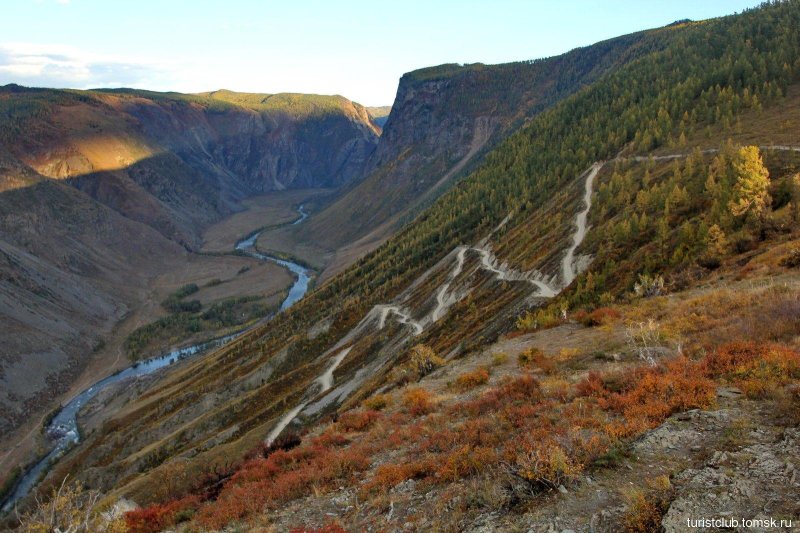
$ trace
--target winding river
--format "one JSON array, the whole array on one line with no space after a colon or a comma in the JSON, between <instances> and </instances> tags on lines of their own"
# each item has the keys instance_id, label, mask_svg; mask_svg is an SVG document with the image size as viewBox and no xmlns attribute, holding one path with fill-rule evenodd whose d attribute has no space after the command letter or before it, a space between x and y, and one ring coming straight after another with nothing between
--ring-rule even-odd
<instances>
[{"instance_id":1,"label":"winding river","mask_svg":"<svg viewBox=\"0 0 800 533\"><path fill-rule=\"evenodd\" d=\"M74 445L80 441L80 433L76 417L82 407L104 389L121 381L153 373L177 362L223 345L243 334L246 330L220 338L179 349L135 364L102 379L68 401L51 420L45 429L45 434L52 447L50 452L27 470L16 483L13 489L2 503L1 512L6 513L10 511L16 502L28 494L48 469ZM296 263L261 253L254 246L261 232L257 232L237 242L235 246L235 250L260 260L273 262L291 271L296 278L278 312L283 311L301 299L307 291L310 280L309 270ZM301 204L298 209L300 217L291 223L298 224L306 219L308 215Z\"/></svg>"}]
</instances>

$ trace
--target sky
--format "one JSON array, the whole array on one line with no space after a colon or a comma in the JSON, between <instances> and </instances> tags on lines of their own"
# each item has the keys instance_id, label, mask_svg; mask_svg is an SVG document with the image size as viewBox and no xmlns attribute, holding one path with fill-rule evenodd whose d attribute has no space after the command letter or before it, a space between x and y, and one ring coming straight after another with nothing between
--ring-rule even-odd
<instances>
[{"instance_id":1,"label":"sky","mask_svg":"<svg viewBox=\"0 0 800 533\"><path fill-rule=\"evenodd\" d=\"M697 20L739 12L761 2L750 0L480 0L290 0L1 0L0 5L0 83L63 88L133 87L162 91L199 92L220 89L265 93L292 92L342 95L365 105L391 105L400 75L411 70L444 63L498 63L547 57L623 34L664 25L685 18Z\"/></svg>"}]
</instances>

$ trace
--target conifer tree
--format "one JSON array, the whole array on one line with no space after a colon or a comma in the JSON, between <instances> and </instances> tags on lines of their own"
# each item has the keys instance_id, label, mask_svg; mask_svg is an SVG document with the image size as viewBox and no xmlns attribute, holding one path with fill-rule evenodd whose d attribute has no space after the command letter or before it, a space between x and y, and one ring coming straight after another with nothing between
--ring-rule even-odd
<instances>
[{"instance_id":1,"label":"conifer tree","mask_svg":"<svg viewBox=\"0 0 800 533\"><path fill-rule=\"evenodd\" d=\"M751 213L760 220L765 210L770 205L771 201L768 189L770 184L768 171L763 163L758 147L754 146L747 146L739 149L733 164L736 175L736 182L734 188L734 197L729 204L729 208L734 216L741 216Z\"/></svg>"}]
</instances>

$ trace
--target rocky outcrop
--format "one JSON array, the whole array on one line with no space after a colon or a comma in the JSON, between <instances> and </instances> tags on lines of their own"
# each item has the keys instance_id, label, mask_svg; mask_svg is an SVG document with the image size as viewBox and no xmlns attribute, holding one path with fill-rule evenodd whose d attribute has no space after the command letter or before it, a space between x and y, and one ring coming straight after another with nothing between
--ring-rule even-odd
<instances>
[{"instance_id":1,"label":"rocky outcrop","mask_svg":"<svg viewBox=\"0 0 800 533\"><path fill-rule=\"evenodd\" d=\"M667 533L684 531L691 526L708 527L703 520L708 520L711 527L725 529L730 528L739 531L751 530L768 531L781 529L780 519L788 523L796 516L796 503L800 497L800 473L800 429L787 427L779 437L756 427L751 433L754 444L732 451L714 451L710 458L700 467L685 470L677 476L675 482L680 488L680 494L671 504L662 522L662 526Z\"/></svg>"}]
</instances>

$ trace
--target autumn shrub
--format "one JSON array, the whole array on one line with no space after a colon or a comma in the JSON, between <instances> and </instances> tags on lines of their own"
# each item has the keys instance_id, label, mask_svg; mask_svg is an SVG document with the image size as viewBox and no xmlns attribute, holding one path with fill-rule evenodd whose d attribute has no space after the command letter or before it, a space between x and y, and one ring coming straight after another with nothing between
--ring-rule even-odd
<instances>
[{"instance_id":1,"label":"autumn shrub","mask_svg":"<svg viewBox=\"0 0 800 533\"><path fill-rule=\"evenodd\" d=\"M613 322L621 317L619 311L613 308L605 307L601 307L587 313L576 314L575 317L582 325L589 327L602 326Z\"/></svg>"},{"instance_id":2,"label":"autumn shrub","mask_svg":"<svg viewBox=\"0 0 800 533\"><path fill-rule=\"evenodd\" d=\"M491 465L497 463L498 459L497 455L493 448L489 447L477 447L469 445L463 445L454 451L446 455L435 475L443 481L454 481L470 475L476 474Z\"/></svg>"},{"instance_id":3,"label":"autumn shrub","mask_svg":"<svg viewBox=\"0 0 800 533\"><path fill-rule=\"evenodd\" d=\"M175 500L162 504L156 504L143 508L131 510L124 515L127 528L130 533L156 533L181 522L191 519L200 502L199 496L188 496L179 500Z\"/></svg>"},{"instance_id":4,"label":"autumn shrub","mask_svg":"<svg viewBox=\"0 0 800 533\"><path fill-rule=\"evenodd\" d=\"M403 405L412 416L419 416L430 413L433 409L433 395L427 390L420 388L415 388L407 390L402 399Z\"/></svg>"},{"instance_id":5,"label":"autumn shrub","mask_svg":"<svg viewBox=\"0 0 800 533\"><path fill-rule=\"evenodd\" d=\"M720 377L738 386L749 398L763 398L776 388L790 383L800 378L800 353L785 346L773 343L736 342L723 345L710 353L704 360L703 365L706 375L710 377Z\"/></svg>"},{"instance_id":6,"label":"autumn shrub","mask_svg":"<svg viewBox=\"0 0 800 533\"><path fill-rule=\"evenodd\" d=\"M527 311L517 319L516 324L517 329L523 331L545 329L553 328L564 323L564 319L559 310L552 306L545 308L538 308L534 310Z\"/></svg>"},{"instance_id":7,"label":"autumn shrub","mask_svg":"<svg viewBox=\"0 0 800 533\"><path fill-rule=\"evenodd\" d=\"M327 430L312 438L310 442L311 446L309 451L314 454L318 449L323 449L346 446L351 443L351 440L343 434L337 431L335 426L331 426Z\"/></svg>"},{"instance_id":8,"label":"autumn shrub","mask_svg":"<svg viewBox=\"0 0 800 533\"><path fill-rule=\"evenodd\" d=\"M538 368L548 375L555 371L555 365L551 359L547 357L541 349L532 347L520 353L518 357L518 362L521 367L534 367Z\"/></svg>"},{"instance_id":9,"label":"autumn shrub","mask_svg":"<svg viewBox=\"0 0 800 533\"><path fill-rule=\"evenodd\" d=\"M107 521L101 514L99 502L101 494L94 490L85 490L81 484L76 482L68 483L65 477L58 489L53 489L49 499L43 500L36 499L36 505L29 511L22 516L16 515L20 522L18 530L28 533L70 532L79 533L122 533L126 530L124 522L116 518Z\"/></svg>"},{"instance_id":10,"label":"autumn shrub","mask_svg":"<svg viewBox=\"0 0 800 533\"><path fill-rule=\"evenodd\" d=\"M582 470L583 466L570 457L560 445L550 440L540 441L542 440L525 439L519 446L512 463L507 467L512 475L526 482L534 493L544 490L551 490L574 479Z\"/></svg>"},{"instance_id":11,"label":"autumn shrub","mask_svg":"<svg viewBox=\"0 0 800 533\"><path fill-rule=\"evenodd\" d=\"M434 474L436 471L436 466L430 458L424 457L422 459L409 461L397 464L389 463L381 465L376 468L372 478L363 485L363 490L368 492L375 490L387 490L395 486L400 483L410 479L422 479Z\"/></svg>"},{"instance_id":12,"label":"autumn shrub","mask_svg":"<svg viewBox=\"0 0 800 533\"><path fill-rule=\"evenodd\" d=\"M359 431L363 431L371 426L376 421L381 418L381 413L374 410L352 410L344 413L338 418L337 425L339 429L345 432Z\"/></svg>"},{"instance_id":13,"label":"autumn shrub","mask_svg":"<svg viewBox=\"0 0 800 533\"><path fill-rule=\"evenodd\" d=\"M387 394L376 394L366 399L362 402L363 407L370 410L375 410L380 411L391 405L391 396Z\"/></svg>"},{"instance_id":14,"label":"autumn shrub","mask_svg":"<svg viewBox=\"0 0 800 533\"><path fill-rule=\"evenodd\" d=\"M632 491L627 496L627 508L621 520L625 532L632 533L648 533L656 531L660 531L660 525L663 514L657 503L651 499L642 491Z\"/></svg>"},{"instance_id":15,"label":"autumn shrub","mask_svg":"<svg viewBox=\"0 0 800 533\"><path fill-rule=\"evenodd\" d=\"M370 463L366 449L360 446L326 447L317 442L285 452L279 450L267 458L246 463L229 482L216 501L208 503L199 509L198 522L205 527L218 529L233 521L261 511L265 508L276 508L291 500L299 498L314 490L320 491L335 486L334 481L344 479L368 468Z\"/></svg>"},{"instance_id":16,"label":"autumn shrub","mask_svg":"<svg viewBox=\"0 0 800 533\"><path fill-rule=\"evenodd\" d=\"M499 352L492 355L492 366L499 366L505 364L508 360L508 355L503 352Z\"/></svg>"},{"instance_id":17,"label":"autumn shrub","mask_svg":"<svg viewBox=\"0 0 800 533\"><path fill-rule=\"evenodd\" d=\"M611 374L614 379L595 373L590 373L576 388L577 395L596 398L601 408L622 415L622 419L608 428L619 438L634 435L656 426L673 413L694 408L708 408L714 404L716 396L716 384L702 373L702 363L691 361L684 357L677 357L657 367L647 367L637 368L618 374Z\"/></svg>"},{"instance_id":18,"label":"autumn shrub","mask_svg":"<svg viewBox=\"0 0 800 533\"><path fill-rule=\"evenodd\" d=\"M661 531L661 523L664 515L668 509L672 498L672 486L667 476L660 476L649 481L647 489L634 489L626 492L627 507L621 521L625 532L630 533L647 533L655 531Z\"/></svg>"},{"instance_id":19,"label":"autumn shrub","mask_svg":"<svg viewBox=\"0 0 800 533\"><path fill-rule=\"evenodd\" d=\"M481 367L468 372L466 372L457 377L453 385L458 391L466 391L487 383L490 377L488 369Z\"/></svg>"},{"instance_id":20,"label":"autumn shrub","mask_svg":"<svg viewBox=\"0 0 800 533\"><path fill-rule=\"evenodd\" d=\"M795 247L790 249L787 255L783 257L780 261L780 265L789 268L795 268L800 266L800 247Z\"/></svg>"},{"instance_id":21,"label":"autumn shrub","mask_svg":"<svg viewBox=\"0 0 800 533\"><path fill-rule=\"evenodd\" d=\"M528 374L514 378L507 377L502 380L498 386L491 388L482 394L479 398L461 403L454 407L454 410L459 410L471 416L499 410L504 406L528 403L534 403L542 399L541 391L538 381L532 376Z\"/></svg>"},{"instance_id":22,"label":"autumn shrub","mask_svg":"<svg viewBox=\"0 0 800 533\"><path fill-rule=\"evenodd\" d=\"M545 396L556 399L562 402L566 402L572 394L572 388L569 381L556 377L550 377L544 379L540 384L543 392Z\"/></svg>"},{"instance_id":23,"label":"autumn shrub","mask_svg":"<svg viewBox=\"0 0 800 533\"><path fill-rule=\"evenodd\" d=\"M774 404L774 412L777 417L782 420L785 425L790 426L796 426L800 425L800 385L794 384L787 387L775 389L770 396Z\"/></svg>"},{"instance_id":24,"label":"autumn shrub","mask_svg":"<svg viewBox=\"0 0 800 533\"><path fill-rule=\"evenodd\" d=\"M446 361L440 357L429 347L422 344L418 344L411 349L409 364L412 370L416 372L420 378L424 376L444 365Z\"/></svg>"},{"instance_id":25,"label":"autumn shrub","mask_svg":"<svg viewBox=\"0 0 800 533\"><path fill-rule=\"evenodd\" d=\"M634 288L634 292L637 296L645 298L659 296L665 293L665 283L664 279L661 275L652 276L645 274L640 274Z\"/></svg>"}]
</instances>

